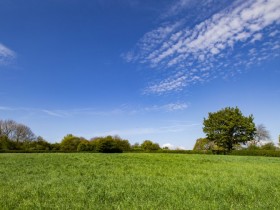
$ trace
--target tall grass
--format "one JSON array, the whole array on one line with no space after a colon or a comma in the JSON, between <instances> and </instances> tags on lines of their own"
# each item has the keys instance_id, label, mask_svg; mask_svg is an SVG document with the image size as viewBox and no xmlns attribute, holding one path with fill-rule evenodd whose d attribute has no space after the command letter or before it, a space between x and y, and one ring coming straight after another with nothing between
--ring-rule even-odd
<instances>
[{"instance_id":1,"label":"tall grass","mask_svg":"<svg viewBox=\"0 0 280 210\"><path fill-rule=\"evenodd\" d=\"M99 154L74 153L70 154L0 154L0 209L7 209L280 209L280 158L256 157L191 155L177 154L137 154L133 153L119 154Z\"/></svg>"}]
</instances>

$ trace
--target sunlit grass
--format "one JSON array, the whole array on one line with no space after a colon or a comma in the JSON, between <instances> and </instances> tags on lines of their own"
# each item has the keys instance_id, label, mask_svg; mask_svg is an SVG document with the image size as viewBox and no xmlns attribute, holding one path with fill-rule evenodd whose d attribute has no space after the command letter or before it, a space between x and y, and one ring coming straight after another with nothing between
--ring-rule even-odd
<instances>
[{"instance_id":1,"label":"sunlit grass","mask_svg":"<svg viewBox=\"0 0 280 210\"><path fill-rule=\"evenodd\" d=\"M0 154L0 209L280 209L280 158L256 157L220 156L168 154L85 154Z\"/></svg>"}]
</instances>

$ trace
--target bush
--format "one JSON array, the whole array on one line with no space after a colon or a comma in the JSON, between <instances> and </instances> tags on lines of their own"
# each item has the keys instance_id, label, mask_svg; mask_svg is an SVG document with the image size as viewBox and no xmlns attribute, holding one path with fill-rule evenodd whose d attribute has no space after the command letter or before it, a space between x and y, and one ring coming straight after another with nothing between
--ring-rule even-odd
<instances>
[{"instance_id":1,"label":"bush","mask_svg":"<svg viewBox=\"0 0 280 210\"><path fill-rule=\"evenodd\" d=\"M118 145L116 141L107 137L108 138L104 137L106 138L99 139L98 143L96 147L96 151L98 152L105 153L121 153L123 152L122 148Z\"/></svg>"},{"instance_id":2,"label":"bush","mask_svg":"<svg viewBox=\"0 0 280 210\"><path fill-rule=\"evenodd\" d=\"M235 150L228 154L230 155L234 155L247 156L263 156L276 157L280 157L280 151L270 150Z\"/></svg>"},{"instance_id":3,"label":"bush","mask_svg":"<svg viewBox=\"0 0 280 210\"><path fill-rule=\"evenodd\" d=\"M7 138L9 137L2 135L4 136L0 136L0 150L13 150L17 149L17 144L9 139Z\"/></svg>"},{"instance_id":4,"label":"bush","mask_svg":"<svg viewBox=\"0 0 280 210\"><path fill-rule=\"evenodd\" d=\"M104 137L99 137L91 139L89 143L90 143L91 151L93 151L105 153L120 153L124 151L129 151L131 150L131 146L128 140L124 140L117 136L108 136Z\"/></svg>"},{"instance_id":5,"label":"bush","mask_svg":"<svg viewBox=\"0 0 280 210\"><path fill-rule=\"evenodd\" d=\"M64 151L77 151L77 148L81 141L82 140L78 137L71 135L73 134L69 134L65 136L62 141L60 145L60 149Z\"/></svg>"},{"instance_id":6,"label":"bush","mask_svg":"<svg viewBox=\"0 0 280 210\"><path fill-rule=\"evenodd\" d=\"M154 143L153 142L149 140L145 140L141 145L141 148L146 151L152 151L159 150L161 149L159 145L160 144Z\"/></svg>"},{"instance_id":7,"label":"bush","mask_svg":"<svg viewBox=\"0 0 280 210\"><path fill-rule=\"evenodd\" d=\"M91 151L91 146L87 140L82 140L79 144L77 148L77 151Z\"/></svg>"},{"instance_id":8,"label":"bush","mask_svg":"<svg viewBox=\"0 0 280 210\"><path fill-rule=\"evenodd\" d=\"M273 142L269 142L265 144L260 147L261 150L276 150L276 147Z\"/></svg>"}]
</instances>

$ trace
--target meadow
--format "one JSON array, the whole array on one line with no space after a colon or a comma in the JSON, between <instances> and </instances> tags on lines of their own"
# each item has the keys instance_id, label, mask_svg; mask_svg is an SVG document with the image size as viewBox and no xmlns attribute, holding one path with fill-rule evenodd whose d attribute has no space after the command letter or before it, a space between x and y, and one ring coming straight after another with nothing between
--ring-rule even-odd
<instances>
[{"instance_id":1,"label":"meadow","mask_svg":"<svg viewBox=\"0 0 280 210\"><path fill-rule=\"evenodd\" d=\"M0 209L239 209L280 209L280 158L212 155L171 154L135 153L111 154L89 153L48 153L44 154L0 154Z\"/></svg>"}]
</instances>

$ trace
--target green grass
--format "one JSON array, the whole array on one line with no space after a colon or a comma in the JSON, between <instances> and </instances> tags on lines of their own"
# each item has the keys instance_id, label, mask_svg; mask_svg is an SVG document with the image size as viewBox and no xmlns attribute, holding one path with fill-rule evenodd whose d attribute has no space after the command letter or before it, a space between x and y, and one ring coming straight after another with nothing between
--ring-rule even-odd
<instances>
[{"instance_id":1,"label":"green grass","mask_svg":"<svg viewBox=\"0 0 280 210\"><path fill-rule=\"evenodd\" d=\"M131 153L119 154L99 154L73 153L71 154L0 154L0 209L239 209L280 209L280 158L203 155L163 154L135 154Z\"/></svg>"}]
</instances>

